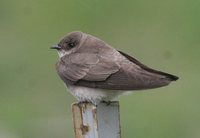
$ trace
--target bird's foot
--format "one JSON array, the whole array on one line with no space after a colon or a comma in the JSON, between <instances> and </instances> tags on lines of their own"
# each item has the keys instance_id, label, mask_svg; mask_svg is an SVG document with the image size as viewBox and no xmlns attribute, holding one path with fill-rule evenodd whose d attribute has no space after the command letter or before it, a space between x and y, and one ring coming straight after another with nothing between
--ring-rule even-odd
<instances>
[{"instance_id":1,"label":"bird's foot","mask_svg":"<svg viewBox=\"0 0 200 138\"><path fill-rule=\"evenodd\" d=\"M86 101L80 101L76 104L80 107L81 107L81 105L85 103L90 103Z\"/></svg>"},{"instance_id":2,"label":"bird's foot","mask_svg":"<svg viewBox=\"0 0 200 138\"><path fill-rule=\"evenodd\" d=\"M106 106L109 106L111 103L111 101L103 101L101 102L106 104Z\"/></svg>"}]
</instances>

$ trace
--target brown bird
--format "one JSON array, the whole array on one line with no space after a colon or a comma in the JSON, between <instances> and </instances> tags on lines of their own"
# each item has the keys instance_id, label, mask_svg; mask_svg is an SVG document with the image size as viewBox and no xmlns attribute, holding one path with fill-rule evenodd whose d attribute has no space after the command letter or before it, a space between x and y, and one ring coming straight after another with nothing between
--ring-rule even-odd
<instances>
[{"instance_id":1,"label":"brown bird","mask_svg":"<svg viewBox=\"0 0 200 138\"><path fill-rule=\"evenodd\" d=\"M156 88L168 85L172 81L178 80L178 77L173 75L152 69L139 62L139 61L125 53L120 51L118 51L103 41L91 35L85 33L79 32L72 32L66 35L57 45L50 47L53 49L57 49L60 58L59 59L56 65L57 72L60 77L64 82L73 96L75 96L79 102L91 102L96 105L102 101L109 101L118 96L126 93L132 90L142 90L147 89Z\"/></svg>"}]
</instances>

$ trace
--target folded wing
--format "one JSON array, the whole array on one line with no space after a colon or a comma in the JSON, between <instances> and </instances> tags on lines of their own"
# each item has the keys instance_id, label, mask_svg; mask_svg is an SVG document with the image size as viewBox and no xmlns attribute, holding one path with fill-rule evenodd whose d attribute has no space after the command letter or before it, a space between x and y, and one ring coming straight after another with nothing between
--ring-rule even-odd
<instances>
[{"instance_id":1,"label":"folded wing","mask_svg":"<svg viewBox=\"0 0 200 138\"><path fill-rule=\"evenodd\" d=\"M67 55L61 58L61 59L57 64L56 68L58 73L63 80L67 80L66 79L74 83L80 81L78 80L93 81L103 81L107 79L110 75L118 71L120 67L119 65L110 59L109 59L105 57L101 57L96 54L82 53L75 53L77 54L73 54Z\"/></svg>"},{"instance_id":2,"label":"folded wing","mask_svg":"<svg viewBox=\"0 0 200 138\"><path fill-rule=\"evenodd\" d=\"M115 73L110 75L105 81L94 81L92 82L85 80L82 79L75 84L77 85L84 86L88 87L104 89L117 90L140 90L147 89L156 88L168 85L171 81L174 81L178 79L176 76L166 73L152 69L144 65L137 60L130 56L124 53L120 52L129 62L123 61L125 62L120 65L122 65L120 69L120 70Z\"/></svg>"},{"instance_id":3,"label":"folded wing","mask_svg":"<svg viewBox=\"0 0 200 138\"><path fill-rule=\"evenodd\" d=\"M122 54L118 55L125 57L123 62L123 60L118 63L113 59L102 56L95 54L83 53L79 53L67 55L61 58L61 59L57 64L57 69L58 73L65 83L67 84L67 82L73 83L73 85L104 89L115 90L140 90L145 89L156 88L168 85L172 81L173 81L179 78L175 76L167 73L166 73L149 68L130 56L124 53L120 52Z\"/></svg>"}]
</instances>

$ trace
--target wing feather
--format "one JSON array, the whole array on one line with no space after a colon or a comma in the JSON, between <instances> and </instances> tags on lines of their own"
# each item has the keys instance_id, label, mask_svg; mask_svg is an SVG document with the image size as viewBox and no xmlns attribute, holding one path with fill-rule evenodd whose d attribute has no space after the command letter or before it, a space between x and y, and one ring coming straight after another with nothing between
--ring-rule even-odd
<instances>
[{"instance_id":1,"label":"wing feather","mask_svg":"<svg viewBox=\"0 0 200 138\"><path fill-rule=\"evenodd\" d=\"M120 70L115 73L111 75L104 81L96 81L90 82L82 79L75 84L76 85L88 87L104 89L115 90L141 90L145 89L156 88L168 85L175 77L173 75L155 70L152 69L147 67L135 59L133 58L129 58L131 57L124 54L123 54L127 59L123 61L121 61L122 64ZM129 62L125 62L128 60L129 60Z\"/></svg>"},{"instance_id":2,"label":"wing feather","mask_svg":"<svg viewBox=\"0 0 200 138\"><path fill-rule=\"evenodd\" d=\"M92 81L101 81L105 80L112 74L118 71L120 67L120 66L111 59L104 57L98 56L97 54L81 53L75 53L77 54L73 54L67 55L61 58L62 59L58 62L57 69L58 73L62 79L63 78L64 78L74 82L81 80Z\"/></svg>"}]
</instances>

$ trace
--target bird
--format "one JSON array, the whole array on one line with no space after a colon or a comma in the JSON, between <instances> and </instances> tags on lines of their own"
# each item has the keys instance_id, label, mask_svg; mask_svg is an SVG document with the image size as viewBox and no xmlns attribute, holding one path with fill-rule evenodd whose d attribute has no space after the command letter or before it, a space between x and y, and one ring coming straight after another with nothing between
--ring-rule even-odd
<instances>
[{"instance_id":1,"label":"bird","mask_svg":"<svg viewBox=\"0 0 200 138\"><path fill-rule=\"evenodd\" d=\"M170 82L178 80L177 76L153 69L145 65L133 57L129 55L124 52L117 50L102 40L96 37L89 34L78 31L74 31L69 33L60 40L58 44L52 46L51 49L56 49L59 55L59 59L56 64L56 69L57 73L67 87L70 93L77 99L79 103L85 102L89 102L97 106L100 102L109 102L121 95L129 93L135 90L143 90L162 87L167 86Z\"/></svg>"}]
</instances>

